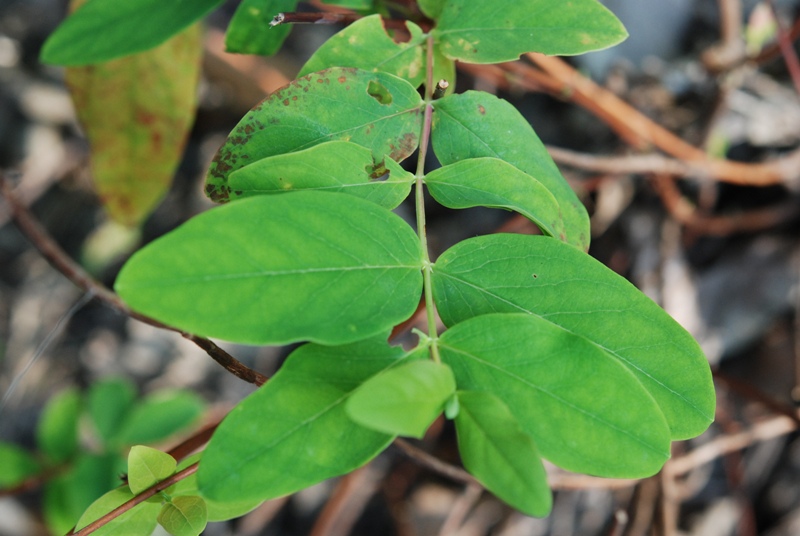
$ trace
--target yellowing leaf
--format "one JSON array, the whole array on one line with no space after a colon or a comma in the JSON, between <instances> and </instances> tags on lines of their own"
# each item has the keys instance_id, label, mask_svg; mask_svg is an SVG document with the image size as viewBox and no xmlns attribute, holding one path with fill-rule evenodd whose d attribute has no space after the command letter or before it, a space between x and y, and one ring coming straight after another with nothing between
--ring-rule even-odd
<instances>
[{"instance_id":1,"label":"yellowing leaf","mask_svg":"<svg viewBox=\"0 0 800 536\"><path fill-rule=\"evenodd\" d=\"M109 214L115 221L135 227L153 210L166 192L182 154L185 140L193 119L196 105L196 87L199 74L201 53L201 26L195 25L155 49L97 65L67 69L66 77L76 106L78 116L90 144L92 169L96 190Z\"/></svg>"}]
</instances>

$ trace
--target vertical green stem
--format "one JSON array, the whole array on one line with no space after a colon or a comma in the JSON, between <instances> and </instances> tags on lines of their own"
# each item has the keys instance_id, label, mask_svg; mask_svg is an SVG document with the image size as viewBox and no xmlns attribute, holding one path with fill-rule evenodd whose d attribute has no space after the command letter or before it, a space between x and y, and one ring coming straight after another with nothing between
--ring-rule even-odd
<instances>
[{"instance_id":1,"label":"vertical green stem","mask_svg":"<svg viewBox=\"0 0 800 536\"><path fill-rule=\"evenodd\" d=\"M417 163L415 191L417 227L423 261L423 281L428 329L428 334L431 339L431 358L439 364L440 360L437 338L436 314L432 290L432 264L430 260L427 242L424 197L424 168L430 137L433 108L432 109L433 91L433 39L429 36L427 40L426 55L425 109Z\"/></svg>"}]
</instances>

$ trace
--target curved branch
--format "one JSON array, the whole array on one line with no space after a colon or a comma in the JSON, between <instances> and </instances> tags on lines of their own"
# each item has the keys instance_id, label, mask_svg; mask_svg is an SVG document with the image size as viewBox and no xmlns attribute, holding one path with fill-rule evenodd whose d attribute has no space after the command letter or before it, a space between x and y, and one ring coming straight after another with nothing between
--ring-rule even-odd
<instances>
[{"instance_id":1,"label":"curved branch","mask_svg":"<svg viewBox=\"0 0 800 536\"><path fill-rule=\"evenodd\" d=\"M173 331L193 342L224 368L241 379L259 386L266 382L268 377L244 365L210 340L181 330L139 313L132 310L120 299L118 295L93 278L79 265L69 257L66 253L53 239L22 203L16 198L5 175L0 171L0 192L10 206L12 218L22 232L53 267L84 291L91 292L104 303L121 313L157 328Z\"/></svg>"}]
</instances>

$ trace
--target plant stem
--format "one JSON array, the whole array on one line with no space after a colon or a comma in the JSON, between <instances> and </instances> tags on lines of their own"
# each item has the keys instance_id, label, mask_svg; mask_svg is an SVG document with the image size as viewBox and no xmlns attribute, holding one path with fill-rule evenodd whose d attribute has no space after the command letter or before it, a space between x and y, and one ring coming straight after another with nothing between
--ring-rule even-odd
<instances>
[{"instance_id":1,"label":"plant stem","mask_svg":"<svg viewBox=\"0 0 800 536\"><path fill-rule=\"evenodd\" d=\"M424 168L430 137L432 119L433 81L433 38L429 36L427 40L426 55L425 110L417 163L415 191L417 228L419 237L423 263L423 283L428 330L428 335L431 340L431 357L436 363L440 363L435 305L433 300L432 285L432 264L430 260L427 242L424 197Z\"/></svg>"}]
</instances>

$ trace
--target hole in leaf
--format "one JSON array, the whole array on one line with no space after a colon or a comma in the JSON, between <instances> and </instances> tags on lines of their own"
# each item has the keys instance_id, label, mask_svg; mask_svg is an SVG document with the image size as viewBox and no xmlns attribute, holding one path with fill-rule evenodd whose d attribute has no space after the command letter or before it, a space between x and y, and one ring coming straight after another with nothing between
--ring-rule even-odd
<instances>
[{"instance_id":1,"label":"hole in leaf","mask_svg":"<svg viewBox=\"0 0 800 536\"><path fill-rule=\"evenodd\" d=\"M372 164L365 166L365 170L369 177L371 182L380 181L384 181L388 179L390 174L389 170L385 167L385 160L380 162L375 162Z\"/></svg>"},{"instance_id":2,"label":"hole in leaf","mask_svg":"<svg viewBox=\"0 0 800 536\"><path fill-rule=\"evenodd\" d=\"M370 81L367 88L367 93L381 104L384 105L389 105L393 102L393 98L389 90L379 82L375 81Z\"/></svg>"}]
</instances>

